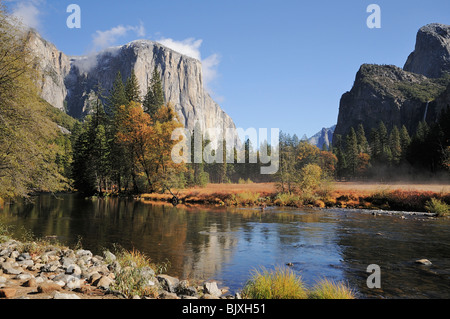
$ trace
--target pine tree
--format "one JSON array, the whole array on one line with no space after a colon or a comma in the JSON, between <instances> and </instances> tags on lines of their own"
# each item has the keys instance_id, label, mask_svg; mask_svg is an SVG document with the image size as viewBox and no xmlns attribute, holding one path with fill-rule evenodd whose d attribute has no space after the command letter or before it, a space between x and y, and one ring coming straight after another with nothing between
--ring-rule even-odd
<instances>
[{"instance_id":1,"label":"pine tree","mask_svg":"<svg viewBox=\"0 0 450 319\"><path fill-rule=\"evenodd\" d=\"M394 126L389 136L389 145L391 153L392 159L393 164L397 165L401 162L402 156L402 147L400 133L397 127L398 126Z\"/></svg>"},{"instance_id":2,"label":"pine tree","mask_svg":"<svg viewBox=\"0 0 450 319\"><path fill-rule=\"evenodd\" d=\"M358 149L360 153L364 153L368 154L369 152L369 144L366 137L364 128L362 124L360 123L358 126L356 134L358 146Z\"/></svg>"},{"instance_id":3,"label":"pine tree","mask_svg":"<svg viewBox=\"0 0 450 319\"><path fill-rule=\"evenodd\" d=\"M405 125L403 125L400 131L400 140L402 152L402 158L405 158L408 148L411 142L411 139L408 131Z\"/></svg>"},{"instance_id":4,"label":"pine tree","mask_svg":"<svg viewBox=\"0 0 450 319\"><path fill-rule=\"evenodd\" d=\"M135 102L139 103L141 102L140 97L140 92L138 80L135 74L135 72L133 68L130 77L127 79L125 87L125 94L128 101L129 102Z\"/></svg>"},{"instance_id":5,"label":"pine tree","mask_svg":"<svg viewBox=\"0 0 450 319\"><path fill-rule=\"evenodd\" d=\"M335 155L337 159L336 170L336 174L338 178L342 178L346 175L347 169L347 163L343 149L342 137L340 134L336 134L334 142L333 140L333 150Z\"/></svg>"},{"instance_id":6,"label":"pine tree","mask_svg":"<svg viewBox=\"0 0 450 319\"><path fill-rule=\"evenodd\" d=\"M122 78L121 72L119 70L116 75L116 77L113 83L113 86L109 93L108 103L109 111L114 114L120 106L129 104L128 103L128 101L126 93L124 84Z\"/></svg>"},{"instance_id":7,"label":"pine tree","mask_svg":"<svg viewBox=\"0 0 450 319\"><path fill-rule=\"evenodd\" d=\"M358 154L359 154L357 138L355 131L352 127L350 131L351 132L347 135L346 144L346 154L347 164L349 169L349 173L350 173L352 177L356 177L356 173L358 165Z\"/></svg>"},{"instance_id":8,"label":"pine tree","mask_svg":"<svg viewBox=\"0 0 450 319\"><path fill-rule=\"evenodd\" d=\"M158 71L156 65L152 74L152 78L146 95L143 104L144 111L150 115L153 118L156 113L165 103L164 94L161 79Z\"/></svg>"}]
</instances>

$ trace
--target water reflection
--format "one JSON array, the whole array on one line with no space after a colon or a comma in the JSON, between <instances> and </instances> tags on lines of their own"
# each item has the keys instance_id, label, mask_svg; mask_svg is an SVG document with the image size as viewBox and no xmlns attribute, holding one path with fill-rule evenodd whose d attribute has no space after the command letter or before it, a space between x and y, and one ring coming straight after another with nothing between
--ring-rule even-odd
<instances>
[{"instance_id":1,"label":"water reflection","mask_svg":"<svg viewBox=\"0 0 450 319\"><path fill-rule=\"evenodd\" d=\"M240 289L248 278L252 269L264 266L269 268L290 263L293 269L310 285L322 277L347 282L359 292L361 297L449 297L450 285L450 250L448 246L450 235L450 220L403 220L392 217L375 217L368 214L352 213L337 210L311 211L288 209L266 209L265 213L257 209L205 209L167 206L122 199L88 200L72 195L62 195L56 198L50 195L43 195L36 198L33 204L18 203L0 210L0 217L5 222L15 225L18 233L22 227L30 230L39 237L54 235L63 243L73 247L81 236L83 247L99 254L106 248L111 249L114 243L128 249L137 249L143 252L156 263L170 261L169 274L182 278L197 279L213 279L221 281L233 291ZM369 290L366 285L366 266L376 263L382 268L382 289ZM427 258L433 261L432 267L418 267L413 261L421 258Z\"/></svg>"}]
</instances>

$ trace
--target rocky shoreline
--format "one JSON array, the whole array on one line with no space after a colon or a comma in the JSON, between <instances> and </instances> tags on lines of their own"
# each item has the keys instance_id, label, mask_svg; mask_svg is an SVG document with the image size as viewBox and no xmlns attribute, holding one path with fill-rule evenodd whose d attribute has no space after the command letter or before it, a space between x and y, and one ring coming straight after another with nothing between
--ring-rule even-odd
<instances>
[{"instance_id":1,"label":"rocky shoreline","mask_svg":"<svg viewBox=\"0 0 450 319\"><path fill-rule=\"evenodd\" d=\"M94 255L91 251L83 249L76 250L49 245L41 249L42 253L36 253L26 248L30 245L11 239L0 243L0 299L155 299L230 299L241 298L238 293L234 295L227 294L227 288L219 289L217 282L213 281L207 281L198 285L192 285L186 280L182 280L168 275L158 274L150 267L133 267L132 271L138 272L141 278L145 280L144 290L152 291L152 295L129 295L117 289L115 282L122 271L130 271L120 265L113 253L105 251L102 256Z\"/></svg>"}]
</instances>

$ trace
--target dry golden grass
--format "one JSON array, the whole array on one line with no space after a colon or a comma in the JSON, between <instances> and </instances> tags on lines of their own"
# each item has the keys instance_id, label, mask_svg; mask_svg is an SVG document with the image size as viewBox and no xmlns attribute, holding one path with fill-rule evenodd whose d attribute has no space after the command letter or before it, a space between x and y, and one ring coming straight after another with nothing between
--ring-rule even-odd
<instances>
[{"instance_id":1,"label":"dry golden grass","mask_svg":"<svg viewBox=\"0 0 450 319\"><path fill-rule=\"evenodd\" d=\"M307 201L303 198L292 203L295 198L300 197L295 194L278 194L275 183L226 184L208 184L205 188L197 187L173 191L184 205L241 206L268 205L291 206L300 207L306 204L318 207L339 207L375 209L423 211L425 202L434 196L449 203L450 199L450 185L446 184L371 183L357 182L337 182L324 194L317 193L313 201ZM140 198L145 201L170 202L172 198L172 194L143 194Z\"/></svg>"}]
</instances>

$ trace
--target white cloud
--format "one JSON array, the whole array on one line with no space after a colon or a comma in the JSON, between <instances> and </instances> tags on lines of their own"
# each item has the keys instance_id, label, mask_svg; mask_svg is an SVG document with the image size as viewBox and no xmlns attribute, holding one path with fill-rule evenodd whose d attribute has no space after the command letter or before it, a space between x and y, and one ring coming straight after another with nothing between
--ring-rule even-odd
<instances>
[{"instance_id":1,"label":"white cloud","mask_svg":"<svg viewBox=\"0 0 450 319\"><path fill-rule=\"evenodd\" d=\"M41 27L41 23L40 19L41 13L38 7L45 1L41 0L25 0L23 1L10 1L13 2L17 2L12 9L12 14L16 17L25 25L32 28L38 29Z\"/></svg>"},{"instance_id":2,"label":"white cloud","mask_svg":"<svg viewBox=\"0 0 450 319\"><path fill-rule=\"evenodd\" d=\"M182 54L196 59L201 61L201 57L200 48L203 41L202 39L196 40L193 38L189 38L181 41L177 41L170 38L162 38L156 41L163 45Z\"/></svg>"},{"instance_id":3,"label":"white cloud","mask_svg":"<svg viewBox=\"0 0 450 319\"><path fill-rule=\"evenodd\" d=\"M202 59L200 50L203 40L201 39L188 38L184 40L179 41L168 38L162 38L156 41L167 47L180 53L198 60L202 63L203 76L203 80L204 84L206 90L213 95L216 95L211 91L211 86L212 82L216 79L218 75L218 71L217 69L220 63L220 59L218 54L213 54L206 58ZM219 97L215 96L216 99L219 98L223 100L223 97Z\"/></svg>"},{"instance_id":4,"label":"white cloud","mask_svg":"<svg viewBox=\"0 0 450 319\"><path fill-rule=\"evenodd\" d=\"M113 45L120 37L126 36L129 32L133 32L139 37L145 37L146 32L144 26L141 21L140 24L136 26L132 26L128 25L124 26L123 25L119 25L108 30L104 31L97 30L93 36L93 49L97 51L97 50L101 50Z\"/></svg>"}]
</instances>

